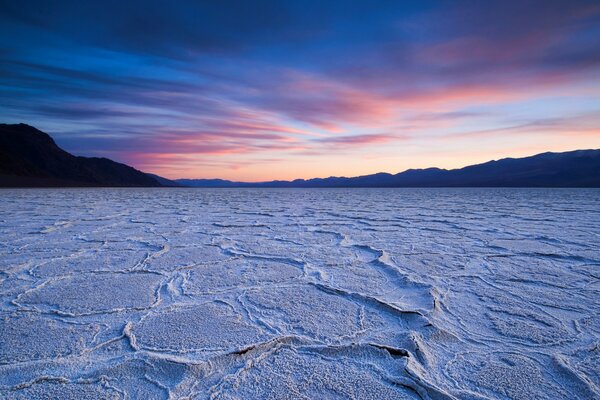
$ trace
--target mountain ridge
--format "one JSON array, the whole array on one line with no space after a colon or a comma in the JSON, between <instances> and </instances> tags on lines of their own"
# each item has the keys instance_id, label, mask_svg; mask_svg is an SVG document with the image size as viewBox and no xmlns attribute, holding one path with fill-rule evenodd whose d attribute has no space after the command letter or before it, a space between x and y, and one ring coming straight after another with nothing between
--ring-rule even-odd
<instances>
[{"instance_id":1,"label":"mountain ridge","mask_svg":"<svg viewBox=\"0 0 600 400\"><path fill-rule=\"evenodd\" d=\"M116 162L106 158L75 156L60 148L48 134L26 124L0 124L0 187L130 187L157 187L161 185L156 179L128 165Z\"/></svg>"},{"instance_id":2,"label":"mountain ridge","mask_svg":"<svg viewBox=\"0 0 600 400\"><path fill-rule=\"evenodd\" d=\"M421 169L410 169L394 174L384 172L353 177L339 177L333 176L326 178L298 179L290 181L239 182L216 179L176 179L175 181L187 186L200 187L489 187L600 187L600 149L585 149L566 152L546 152L527 157L519 158L509 157L454 169L447 169L432 167Z\"/></svg>"},{"instance_id":3,"label":"mountain ridge","mask_svg":"<svg viewBox=\"0 0 600 400\"><path fill-rule=\"evenodd\" d=\"M336 177L255 182L239 182L220 179L168 179L149 173L145 173L127 165L104 158L75 156L60 148L50 135L26 124L0 124L0 187L176 187L180 186L206 188L248 187L267 188L371 187L600 187L600 149L577 150L566 152L547 152L523 158L505 158L455 169L445 169L434 167L419 169L410 169L394 174L383 172L353 177Z\"/></svg>"}]
</instances>

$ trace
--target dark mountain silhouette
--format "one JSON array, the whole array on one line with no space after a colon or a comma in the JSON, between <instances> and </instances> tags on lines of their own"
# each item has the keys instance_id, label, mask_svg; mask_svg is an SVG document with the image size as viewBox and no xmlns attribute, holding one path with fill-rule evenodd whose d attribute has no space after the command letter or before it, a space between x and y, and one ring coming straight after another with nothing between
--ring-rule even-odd
<instances>
[{"instance_id":1,"label":"dark mountain silhouette","mask_svg":"<svg viewBox=\"0 0 600 400\"><path fill-rule=\"evenodd\" d=\"M208 188L213 187L219 188L228 187L255 187L258 185L265 185L274 182L252 183L242 182L238 182L220 179L176 179L175 182L188 187L204 187Z\"/></svg>"},{"instance_id":2,"label":"dark mountain silhouette","mask_svg":"<svg viewBox=\"0 0 600 400\"><path fill-rule=\"evenodd\" d=\"M61 149L49 135L26 124L0 124L0 187L53 187L72 186L134 186L145 187L162 186L159 182L154 178L129 166L104 158L92 158L75 156Z\"/></svg>"},{"instance_id":3,"label":"dark mountain silhouette","mask_svg":"<svg viewBox=\"0 0 600 400\"><path fill-rule=\"evenodd\" d=\"M272 187L276 188L297 187L301 188L326 187L600 187L600 150L581 150L559 153L545 153L523 158L507 158L451 170L435 168L421 169L412 169L396 174L383 173L354 177L336 177L252 183L231 181L219 179L187 179L169 180L156 175L144 173L129 166L104 158L92 158L75 156L61 149L49 135L25 124L0 124L0 187L120 186L125 187L185 186L196 187Z\"/></svg>"},{"instance_id":4,"label":"dark mountain silhouette","mask_svg":"<svg viewBox=\"0 0 600 400\"><path fill-rule=\"evenodd\" d=\"M435 168L421 169L412 169L396 174L381 173L356 177L340 177L318 178L306 180L260 182L256 183L235 182L215 179L181 179L176 181L186 186L203 187L600 187L600 150L579 150L561 153L545 153L523 158L507 158L451 170Z\"/></svg>"},{"instance_id":5,"label":"dark mountain silhouette","mask_svg":"<svg viewBox=\"0 0 600 400\"><path fill-rule=\"evenodd\" d=\"M173 180L168 179L155 174L149 173L145 174L156 180L161 186L170 187L182 187L187 186Z\"/></svg>"}]
</instances>

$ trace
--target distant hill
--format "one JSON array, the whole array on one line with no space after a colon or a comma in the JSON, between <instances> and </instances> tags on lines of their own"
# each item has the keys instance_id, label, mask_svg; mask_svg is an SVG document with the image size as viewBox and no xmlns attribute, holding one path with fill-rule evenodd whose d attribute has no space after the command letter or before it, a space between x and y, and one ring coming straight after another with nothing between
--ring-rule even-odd
<instances>
[{"instance_id":1,"label":"distant hill","mask_svg":"<svg viewBox=\"0 0 600 400\"><path fill-rule=\"evenodd\" d=\"M253 183L237 182L214 179L181 179L175 181L187 186L200 187L332 187L600 187L600 150L578 150L561 153L545 153L523 158L508 158L450 170L436 168L420 169L412 169L396 174L383 173L354 177L340 177L318 178L306 180L300 179L292 181L276 181Z\"/></svg>"},{"instance_id":2,"label":"distant hill","mask_svg":"<svg viewBox=\"0 0 600 400\"><path fill-rule=\"evenodd\" d=\"M600 187L600 150L581 150L559 153L545 153L523 158L508 158L450 170L436 168L412 169L396 174L382 173L353 177L336 177L252 183L231 181L219 179L185 179L171 180L152 174L145 173L126 165L104 158L79 157L62 150L49 135L26 124L0 124L0 187L76 187L80 186L137 187L182 186L211 188L241 187L306 188L329 187Z\"/></svg>"},{"instance_id":3,"label":"distant hill","mask_svg":"<svg viewBox=\"0 0 600 400\"><path fill-rule=\"evenodd\" d=\"M177 179L173 181L185 186L190 187L203 187L207 188L214 187L220 188L229 187L255 187L262 184L267 184L270 182L260 183L252 183L238 182L220 179Z\"/></svg>"},{"instance_id":4,"label":"distant hill","mask_svg":"<svg viewBox=\"0 0 600 400\"><path fill-rule=\"evenodd\" d=\"M25 124L0 124L0 187L34 187L91 186L152 187L161 186L157 179L131 167L105 158L92 158L75 156L58 147L52 138L44 132Z\"/></svg>"},{"instance_id":5,"label":"distant hill","mask_svg":"<svg viewBox=\"0 0 600 400\"><path fill-rule=\"evenodd\" d=\"M180 187L187 186L173 180L168 179L155 174L149 173L145 174L156 180L161 186L170 187Z\"/></svg>"}]
</instances>

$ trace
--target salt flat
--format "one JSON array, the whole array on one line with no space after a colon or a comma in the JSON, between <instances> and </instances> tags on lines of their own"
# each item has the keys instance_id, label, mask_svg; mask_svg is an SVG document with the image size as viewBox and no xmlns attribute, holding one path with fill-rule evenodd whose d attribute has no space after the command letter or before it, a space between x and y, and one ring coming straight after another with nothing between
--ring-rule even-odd
<instances>
[{"instance_id":1,"label":"salt flat","mask_svg":"<svg viewBox=\"0 0 600 400\"><path fill-rule=\"evenodd\" d=\"M600 397L600 190L506 189L44 189L40 190L0 190L0 397L11 399L345 399L591 399Z\"/></svg>"}]
</instances>

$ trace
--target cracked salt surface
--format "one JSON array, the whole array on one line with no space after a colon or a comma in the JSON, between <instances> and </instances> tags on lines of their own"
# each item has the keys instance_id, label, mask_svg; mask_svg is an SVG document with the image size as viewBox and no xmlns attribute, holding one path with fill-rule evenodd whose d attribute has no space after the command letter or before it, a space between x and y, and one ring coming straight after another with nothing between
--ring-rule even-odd
<instances>
[{"instance_id":1,"label":"cracked salt surface","mask_svg":"<svg viewBox=\"0 0 600 400\"><path fill-rule=\"evenodd\" d=\"M50 190L0 190L0 398L17 399L468 399L600 399L600 190L494 189L338 189L298 190L258 189L54 189Z\"/></svg>"}]
</instances>

